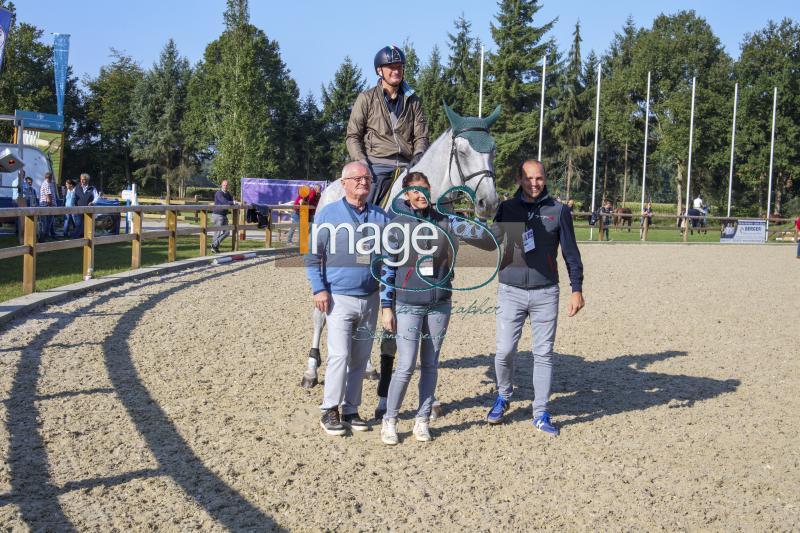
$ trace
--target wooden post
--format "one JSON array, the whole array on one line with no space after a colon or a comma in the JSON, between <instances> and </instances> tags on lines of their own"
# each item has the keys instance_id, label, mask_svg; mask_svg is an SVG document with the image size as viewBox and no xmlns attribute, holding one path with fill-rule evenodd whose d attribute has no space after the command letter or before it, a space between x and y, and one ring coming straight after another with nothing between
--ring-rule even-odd
<instances>
[{"instance_id":1,"label":"wooden post","mask_svg":"<svg viewBox=\"0 0 800 533\"><path fill-rule=\"evenodd\" d=\"M200 237L200 256L207 256L207 241L208 229L207 231L208 223L208 214L206 210L200 210L200 217L201 229L199 239Z\"/></svg>"},{"instance_id":2,"label":"wooden post","mask_svg":"<svg viewBox=\"0 0 800 533\"><path fill-rule=\"evenodd\" d=\"M684 223L683 236L683 242L687 242L688 237L689 227L691 223L689 217L688 219L688 214L683 218ZM687 212L688 213L688 209Z\"/></svg>"},{"instance_id":3,"label":"wooden post","mask_svg":"<svg viewBox=\"0 0 800 533\"><path fill-rule=\"evenodd\" d=\"M35 292L36 274L36 252L37 230L37 217L34 215L27 215L23 217L23 244L29 247L28 251L23 257L23 293L28 294Z\"/></svg>"},{"instance_id":4,"label":"wooden post","mask_svg":"<svg viewBox=\"0 0 800 533\"><path fill-rule=\"evenodd\" d=\"M134 239L132 242L132 248L131 269L137 269L141 267L141 258L142 240L141 236L142 232L142 220L143 216L141 210L135 210L133 213L133 227Z\"/></svg>"},{"instance_id":5,"label":"wooden post","mask_svg":"<svg viewBox=\"0 0 800 533\"><path fill-rule=\"evenodd\" d=\"M599 224L599 241L603 241L604 239L604 217L602 212L601 212L599 218L598 216Z\"/></svg>"},{"instance_id":6,"label":"wooden post","mask_svg":"<svg viewBox=\"0 0 800 533\"><path fill-rule=\"evenodd\" d=\"M649 226L649 217L644 215L643 220L644 218L643 225L643 229L642 240L647 241L648 232Z\"/></svg>"},{"instance_id":7,"label":"wooden post","mask_svg":"<svg viewBox=\"0 0 800 533\"><path fill-rule=\"evenodd\" d=\"M246 211L247 210L243 209L240 214L240 223L245 226L247 222L246 217ZM242 241L246 240L246 230L241 230L240 233L239 237Z\"/></svg>"},{"instance_id":8,"label":"wooden post","mask_svg":"<svg viewBox=\"0 0 800 533\"><path fill-rule=\"evenodd\" d=\"M270 249L272 248L272 230L271 226L272 222L272 210L267 207L266 223L265 228L265 248Z\"/></svg>"},{"instance_id":9,"label":"wooden post","mask_svg":"<svg viewBox=\"0 0 800 533\"><path fill-rule=\"evenodd\" d=\"M83 275L85 280L89 280L93 277L94 257L94 246L95 218L94 213L85 212L87 213L83 213L84 233L84 239L87 239L87 243L83 247Z\"/></svg>"},{"instance_id":10,"label":"wooden post","mask_svg":"<svg viewBox=\"0 0 800 533\"><path fill-rule=\"evenodd\" d=\"M170 209L167 213L167 228L170 232L168 238L168 262L174 262L176 259L176 241L177 219L177 212Z\"/></svg>"},{"instance_id":11,"label":"wooden post","mask_svg":"<svg viewBox=\"0 0 800 533\"><path fill-rule=\"evenodd\" d=\"M232 219L234 228L231 234L232 242L232 251L235 252L238 250L239 214L239 209L233 209L232 213L233 213Z\"/></svg>"}]
</instances>

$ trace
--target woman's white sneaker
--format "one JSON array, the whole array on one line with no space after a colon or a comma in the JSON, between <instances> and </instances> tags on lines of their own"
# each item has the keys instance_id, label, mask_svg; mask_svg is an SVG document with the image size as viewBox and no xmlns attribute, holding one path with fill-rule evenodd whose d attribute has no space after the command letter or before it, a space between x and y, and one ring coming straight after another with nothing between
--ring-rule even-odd
<instances>
[{"instance_id":1,"label":"woman's white sneaker","mask_svg":"<svg viewBox=\"0 0 800 533\"><path fill-rule=\"evenodd\" d=\"M423 442L427 442L432 440L429 428L429 423L428 419L422 418L416 418L415 423L413 430L413 433L417 441Z\"/></svg>"},{"instance_id":2,"label":"woman's white sneaker","mask_svg":"<svg viewBox=\"0 0 800 533\"><path fill-rule=\"evenodd\" d=\"M397 433L397 418L388 419L384 418L382 422L381 437L383 443L389 445L397 445L399 441Z\"/></svg>"}]
</instances>

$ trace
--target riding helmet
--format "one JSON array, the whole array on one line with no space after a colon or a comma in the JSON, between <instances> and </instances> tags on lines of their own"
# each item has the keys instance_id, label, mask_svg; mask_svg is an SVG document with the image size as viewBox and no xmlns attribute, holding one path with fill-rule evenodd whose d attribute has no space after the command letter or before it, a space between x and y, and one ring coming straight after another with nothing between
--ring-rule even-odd
<instances>
[{"instance_id":1,"label":"riding helmet","mask_svg":"<svg viewBox=\"0 0 800 533\"><path fill-rule=\"evenodd\" d=\"M387 46L380 49L376 54L374 60L374 67L376 70L381 67L389 64L400 63L404 66L406 61L405 55L401 49L395 45Z\"/></svg>"}]
</instances>

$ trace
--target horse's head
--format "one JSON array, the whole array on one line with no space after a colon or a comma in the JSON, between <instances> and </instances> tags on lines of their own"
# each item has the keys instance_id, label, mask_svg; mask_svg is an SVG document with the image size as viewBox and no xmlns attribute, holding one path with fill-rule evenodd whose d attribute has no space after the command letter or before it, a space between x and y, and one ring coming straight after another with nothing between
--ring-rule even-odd
<instances>
[{"instance_id":1,"label":"horse's head","mask_svg":"<svg viewBox=\"0 0 800 533\"><path fill-rule=\"evenodd\" d=\"M452 143L448 168L448 176L453 186L467 186L475 191L475 211L480 218L491 218L498 208L498 199L495 187L493 162L496 150L496 144L488 129L500 117L500 105L488 116L483 118L473 117L462 117L455 112L445 103L444 108L451 127Z\"/></svg>"}]
</instances>

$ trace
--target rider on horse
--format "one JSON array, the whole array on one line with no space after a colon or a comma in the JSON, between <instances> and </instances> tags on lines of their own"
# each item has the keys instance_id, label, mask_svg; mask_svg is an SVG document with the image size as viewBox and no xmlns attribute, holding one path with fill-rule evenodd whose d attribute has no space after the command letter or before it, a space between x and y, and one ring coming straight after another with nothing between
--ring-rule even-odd
<instances>
[{"instance_id":1,"label":"rider on horse","mask_svg":"<svg viewBox=\"0 0 800 533\"><path fill-rule=\"evenodd\" d=\"M389 192L393 180L401 169L413 166L422 156L429 145L428 130L420 99L404 80L405 54L395 45L382 48L375 54L374 65L379 81L376 86L359 94L352 109L347 128L346 143L350 158L354 161L366 161L373 176L373 184L368 201L378 205Z\"/></svg>"},{"instance_id":2,"label":"rider on horse","mask_svg":"<svg viewBox=\"0 0 800 533\"><path fill-rule=\"evenodd\" d=\"M374 69L380 80L376 86L359 94L352 109L347 128L346 143L350 158L354 161L365 161L374 179L368 200L370 204L383 205L389 204L387 197L393 182L404 168L409 168L419 161L429 145L428 130L420 99L404 80L405 55L399 47L393 45L381 48L374 57ZM375 414L377 419L383 417L396 349L393 341L384 337L381 346L380 381L378 387L379 404Z\"/></svg>"}]
</instances>

